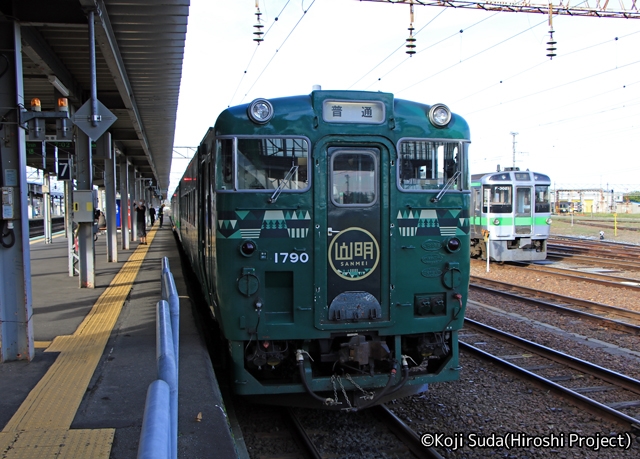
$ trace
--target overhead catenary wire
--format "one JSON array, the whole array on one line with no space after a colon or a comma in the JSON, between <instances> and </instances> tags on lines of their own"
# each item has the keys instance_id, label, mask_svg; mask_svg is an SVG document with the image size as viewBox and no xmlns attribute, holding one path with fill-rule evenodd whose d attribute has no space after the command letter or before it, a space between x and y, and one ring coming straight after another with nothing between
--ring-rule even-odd
<instances>
[{"instance_id":1,"label":"overhead catenary wire","mask_svg":"<svg viewBox=\"0 0 640 459\"><path fill-rule=\"evenodd\" d=\"M258 46L257 44L247 64L232 96L227 106L230 107L244 79L248 72L252 62L258 50ZM262 41L266 38L273 26L277 23L279 18L283 13L290 2L290 0L287 1L280 11L280 13L276 16L274 20L262 37Z\"/></svg>"},{"instance_id":2,"label":"overhead catenary wire","mask_svg":"<svg viewBox=\"0 0 640 459\"><path fill-rule=\"evenodd\" d=\"M346 89L351 89L363 79L370 74L377 68L385 62L401 49L405 47L404 41L400 46L393 51L386 57L367 72L351 85ZM444 9L439 13L420 29L415 35L416 36L421 32L436 19L446 11L446 9Z\"/></svg>"},{"instance_id":3,"label":"overhead catenary wire","mask_svg":"<svg viewBox=\"0 0 640 459\"><path fill-rule=\"evenodd\" d=\"M615 68L606 70L557 85L538 91L517 97L505 102L500 102L494 105L482 107L478 110L468 113L467 115L475 114L491 108L495 108L497 106L503 105L531 97L570 85L614 71L633 65L640 64L640 60L620 66L616 66Z\"/></svg>"},{"instance_id":4,"label":"overhead catenary wire","mask_svg":"<svg viewBox=\"0 0 640 459\"><path fill-rule=\"evenodd\" d=\"M505 78L501 79L498 83L495 83L473 93L465 96L455 101L457 103L480 94L481 93L487 90L504 83L528 72L540 66L548 64L548 60L545 60ZM605 41L594 44L572 51L563 54L560 58L565 58L571 55L595 48L604 45L609 44L612 40L607 40ZM615 41L640 33L640 31L636 31L613 39ZM555 109L560 108L556 106Z\"/></svg>"},{"instance_id":5,"label":"overhead catenary wire","mask_svg":"<svg viewBox=\"0 0 640 459\"><path fill-rule=\"evenodd\" d=\"M518 97L528 90L534 92L542 86L556 86L571 75L576 78L582 75L597 73L597 69L608 63L623 63L632 56L627 43L622 47L596 49L593 54L597 54L598 58L591 59L591 53L587 51L583 54L590 57L575 56L576 65L572 67L570 71L564 71L562 65L568 64L562 58L571 54L564 42L567 36L573 37L574 46L589 44L591 48L599 45L591 45L592 40L599 38L603 35L599 31L603 20L594 19L595 23L591 29L590 23L584 26L593 30L582 32L581 28L563 29L563 21L570 22L586 22L590 19L579 19L563 17L557 22L557 16L553 21L561 44L561 51L551 64L548 59L544 58L544 45L540 47L540 54L521 51L538 40L541 46L548 40L542 29L529 29L528 36L515 39L483 55L478 59L472 60L466 59L467 64L452 68L449 72L445 72L417 87L417 93L421 93L423 89L428 89L430 93L436 86L442 88L441 94L448 94L446 98L449 105L464 102L464 113L462 106L458 107L461 113L467 114L473 112L475 117L481 117L500 110L493 109L482 112L477 112L481 105L493 106L495 101L499 98L505 100L511 97ZM377 58L373 55L363 63L358 60L358 67L345 67L341 75L330 75L326 77L320 72L331 65L317 65L313 72L318 74L314 80L322 80L323 86L328 88L332 86L347 89L357 88L362 89L371 85L375 76L378 86L372 86L394 93L396 89L400 89L422 78L428 76L428 72L436 72L439 67L445 67L459 59L451 52L452 44L457 42L449 40L457 35L461 38L462 52L461 58L465 58L464 54L470 54L468 50L479 51L489 44L487 37L494 36L493 42L499 42L501 36L506 38L505 29L497 22L484 22L482 27L475 27L471 33L467 33L468 28L464 28L465 34L461 35L457 32L463 24L456 17L446 16L446 23L451 22L451 27L448 31L451 37L446 37L448 30L440 27L440 17L445 24L445 16L441 16L446 8L441 8L441 11L436 11L428 18L423 15L419 18L431 22L438 13L437 24L433 23L425 28L421 29L423 23L415 26L422 31L418 36L420 45L412 61L403 53L404 37L396 42L398 48L390 54L391 48L386 48L384 53L379 52L383 49L379 46L363 48L363 57L365 51L378 52ZM524 99L524 103L516 102L506 107L509 111L523 104L527 109L518 110L513 114L509 113L509 121L516 119L523 121L526 125L544 123L552 126L553 122L550 117L540 120L532 118L535 113L543 113L547 111L561 122L566 118L556 108L572 103L577 107L588 98L594 100L586 110L581 109L581 113L591 112L598 113L596 107L601 108L605 103L606 96L602 96L602 100L594 99L596 93L603 91L610 92L612 85L620 88L620 83L628 83L627 77L623 77L625 72L636 67L626 67L618 74L611 72L604 75L600 78L595 77L580 84L580 92L573 94L569 87L559 88L557 95L550 91L543 95L540 99L550 99L545 108L533 103L536 98ZM334 16L327 16L323 12L323 18L315 17L321 10L322 3L339 13L330 2L320 2L309 12L313 14L306 19L280 51L280 59L273 61L267 70L260 77L260 85L256 82L245 99L257 91L268 88L275 94L283 93L286 89L280 89L276 82L267 86L267 82L271 83L276 73L280 75L278 80L291 80L291 87L301 85L308 77L304 75L299 77L298 74L304 66L291 61L283 62L284 53L288 54L299 41L306 43L310 39L308 28L313 20L315 25L316 19L327 19ZM253 54L252 59L246 69L246 73L235 71L233 81L227 87L235 90L232 105L237 105L240 95L246 93L244 89L253 83L253 79L263 68L264 64L273 54L274 49L264 46L263 42L263 54L255 54L255 49L248 49L241 61L247 63L249 55ZM265 14L265 29L272 25L268 38L269 46L275 47L276 43L275 37L278 35L277 43L280 43L297 18L299 5L292 1L279 19L280 29L274 28L273 16L269 17ZM412 62L410 72L408 66L398 65L396 69L388 70L399 62L400 56L393 53L401 51L406 61ZM487 20L495 13L491 12L479 12L482 16L470 14L471 18L469 23L479 19ZM334 21L325 23L324 30L332 39L336 36L338 28L327 28L328 25L337 25ZM509 61L509 65L504 66L496 65L488 65L494 56L503 61ZM279 11L286 0L280 0L276 2L266 1L267 5L273 10L276 4ZM516 26L515 22L510 24L509 29L514 33L527 27L526 23ZM444 56L447 60L431 58L435 53L444 52L446 48L450 54ZM535 16L530 15L529 25L547 17L541 15L536 20ZM624 97L625 92L616 93L611 91L611 98ZM378 28L376 33L390 34L392 30ZM483 71L475 75L467 73L467 68L473 73L480 65ZM247 36L250 44L251 23L247 22ZM350 88L345 88L344 83L350 84L348 80L354 81L354 76L358 79ZM517 45L520 51L506 51L512 44ZM352 23L354 30L363 30L359 23ZM544 136L546 131L542 128L535 131L540 135ZM478 120L474 120L475 134L478 134ZM410 93L414 93L413 89L399 95L406 96ZM592 121L583 117L582 122L586 124ZM319 37L315 34L313 44L317 43ZM437 28L441 31L436 35L432 32ZM406 30L396 30L401 36ZM308 8L310 1L306 1L303 5ZM322 61L323 64L333 63L335 61ZM616 113L624 113L620 106ZM528 81L535 77L536 81L532 83ZM445 43L441 41L445 38L450 39ZM263 9L263 13L269 13L268 9ZM574 30L580 31L580 35L575 34ZM321 63L319 54L316 62ZM629 91L631 98L636 94ZM620 33L614 29L611 34ZM575 38L579 38L579 42L575 44ZM439 44L431 44L437 39ZM366 35L361 35L366 42ZM611 115L603 118L612 119ZM477 141L474 147L480 146ZM619 30L627 30L626 26ZM285 73L283 69L285 65L287 69ZM372 69L366 73L367 67ZM338 53L341 48L335 48ZM242 75L242 81L237 82ZM451 56L455 60L448 60ZM516 129L523 129L518 125ZM526 147L533 152L530 146ZM351 45L359 43L350 42ZM512 27L518 27L515 31ZM343 26L342 22L338 23Z\"/></svg>"},{"instance_id":6,"label":"overhead catenary wire","mask_svg":"<svg viewBox=\"0 0 640 459\"><path fill-rule=\"evenodd\" d=\"M305 17L314 4L316 0L313 0L307 9L303 9L303 13L299 19L285 38L281 44L276 50L270 60L266 63L264 67L251 86L247 90L245 94L242 99L243 100L258 82L260 78L264 73L273 61L279 52Z\"/></svg>"},{"instance_id":7,"label":"overhead catenary wire","mask_svg":"<svg viewBox=\"0 0 640 459\"><path fill-rule=\"evenodd\" d=\"M472 55L434 73L396 92L397 93L401 93L430 79L465 62L470 60L481 55L490 50L522 34L547 22L545 18L545 20L537 24L515 34L506 39L500 41Z\"/></svg>"}]
</instances>

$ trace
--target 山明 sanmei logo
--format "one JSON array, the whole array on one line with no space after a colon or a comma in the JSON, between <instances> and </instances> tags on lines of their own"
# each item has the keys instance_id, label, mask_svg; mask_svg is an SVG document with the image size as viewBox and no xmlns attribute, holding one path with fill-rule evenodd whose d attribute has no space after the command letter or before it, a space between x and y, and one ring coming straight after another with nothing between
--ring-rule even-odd
<instances>
[{"instance_id":1,"label":"\u5c71\u660e sanmei logo","mask_svg":"<svg viewBox=\"0 0 640 459\"><path fill-rule=\"evenodd\" d=\"M354 281L363 279L370 275L376 268L378 264L380 256L379 246L377 241L371 233L361 228L352 227L344 230L337 234L330 243L328 251L328 257L331 267L336 274L344 279Z\"/></svg>"}]
</instances>

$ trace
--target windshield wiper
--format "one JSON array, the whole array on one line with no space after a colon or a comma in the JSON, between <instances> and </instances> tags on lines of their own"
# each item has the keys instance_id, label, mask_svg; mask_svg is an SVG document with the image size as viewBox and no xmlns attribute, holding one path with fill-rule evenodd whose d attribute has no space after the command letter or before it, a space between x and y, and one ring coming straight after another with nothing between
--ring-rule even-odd
<instances>
[{"instance_id":1,"label":"windshield wiper","mask_svg":"<svg viewBox=\"0 0 640 459\"><path fill-rule=\"evenodd\" d=\"M444 193L450 188L457 178L461 175L461 171L456 171L453 176L449 179L441 190L438 194L438 195L431 199L431 202L438 202L441 198Z\"/></svg>"},{"instance_id":2,"label":"windshield wiper","mask_svg":"<svg viewBox=\"0 0 640 459\"><path fill-rule=\"evenodd\" d=\"M293 165L287 173L268 201L270 203L275 203L287 182L290 182L293 176L297 171L299 166Z\"/></svg>"}]
</instances>

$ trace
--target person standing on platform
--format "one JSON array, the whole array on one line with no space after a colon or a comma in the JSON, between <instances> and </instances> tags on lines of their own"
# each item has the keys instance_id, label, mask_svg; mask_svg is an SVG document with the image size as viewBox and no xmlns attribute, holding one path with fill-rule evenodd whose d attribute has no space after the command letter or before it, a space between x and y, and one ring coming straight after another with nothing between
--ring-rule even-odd
<instances>
[{"instance_id":1,"label":"person standing on platform","mask_svg":"<svg viewBox=\"0 0 640 459\"><path fill-rule=\"evenodd\" d=\"M154 207L151 207L149 210L150 218L151 222L151 226L153 226L155 222L156 218L156 211Z\"/></svg>"},{"instance_id":2,"label":"person standing on platform","mask_svg":"<svg viewBox=\"0 0 640 459\"><path fill-rule=\"evenodd\" d=\"M164 203L160 206L158 215L159 219L159 227L161 228L163 224L163 213L165 205Z\"/></svg>"},{"instance_id":3,"label":"person standing on platform","mask_svg":"<svg viewBox=\"0 0 640 459\"><path fill-rule=\"evenodd\" d=\"M146 237L146 207L144 204L144 200L140 200L139 205L138 203L134 204L134 209L136 212L137 224L137 228L138 234L140 238L140 243L145 245L147 244Z\"/></svg>"}]
</instances>

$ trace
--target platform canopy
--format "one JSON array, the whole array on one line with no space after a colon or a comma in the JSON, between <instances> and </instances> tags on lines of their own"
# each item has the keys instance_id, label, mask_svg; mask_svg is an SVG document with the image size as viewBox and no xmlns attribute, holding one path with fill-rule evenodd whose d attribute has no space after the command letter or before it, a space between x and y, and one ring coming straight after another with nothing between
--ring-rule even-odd
<instances>
[{"instance_id":1,"label":"platform canopy","mask_svg":"<svg viewBox=\"0 0 640 459\"><path fill-rule=\"evenodd\" d=\"M118 118L109 128L115 147L135 168L144 179L148 178L164 197L168 189L177 109L189 10L189 0L10 0L0 2L0 18L5 21L15 21L20 25L22 44L24 99L28 109L32 98L40 98L42 110L54 110L60 93L68 92L69 105L76 111L91 97L90 51L88 12L94 10L97 99ZM29 166L43 169L43 156L29 149ZM96 160L95 183L99 185L102 179L99 161ZM46 154L46 165L53 170L52 155ZM55 124L47 123L47 133L55 134Z\"/></svg>"}]
</instances>

